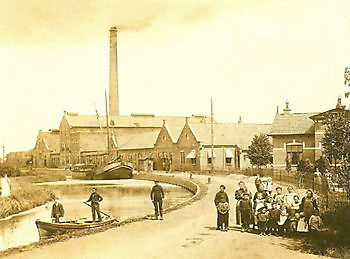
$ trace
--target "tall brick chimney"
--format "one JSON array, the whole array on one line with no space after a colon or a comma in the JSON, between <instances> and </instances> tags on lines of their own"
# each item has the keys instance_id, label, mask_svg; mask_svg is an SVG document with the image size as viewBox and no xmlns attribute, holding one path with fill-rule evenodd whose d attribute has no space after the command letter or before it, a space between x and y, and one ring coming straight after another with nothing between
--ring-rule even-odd
<instances>
[{"instance_id":1,"label":"tall brick chimney","mask_svg":"<svg viewBox=\"0 0 350 259\"><path fill-rule=\"evenodd\" d=\"M109 112L110 116L119 116L119 102L118 75L118 68L117 47L117 33L118 29L115 27L111 27L109 31L110 31L110 48L109 79Z\"/></svg>"}]
</instances>

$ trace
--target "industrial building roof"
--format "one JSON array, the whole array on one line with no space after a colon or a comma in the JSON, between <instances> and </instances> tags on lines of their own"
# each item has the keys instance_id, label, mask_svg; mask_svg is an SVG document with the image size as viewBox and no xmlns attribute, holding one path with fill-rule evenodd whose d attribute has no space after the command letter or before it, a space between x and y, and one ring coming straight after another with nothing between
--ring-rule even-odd
<instances>
[{"instance_id":1,"label":"industrial building roof","mask_svg":"<svg viewBox=\"0 0 350 259\"><path fill-rule=\"evenodd\" d=\"M149 149L153 148L157 138L160 131L160 129L156 129L156 130L134 134L126 135L121 135L116 138L119 150L143 149Z\"/></svg>"},{"instance_id":2,"label":"industrial building roof","mask_svg":"<svg viewBox=\"0 0 350 259\"><path fill-rule=\"evenodd\" d=\"M80 150L81 152L94 151L107 151L107 136L105 132L80 132Z\"/></svg>"},{"instance_id":3,"label":"industrial building roof","mask_svg":"<svg viewBox=\"0 0 350 259\"><path fill-rule=\"evenodd\" d=\"M266 134L271 130L271 124L260 124L238 123L214 123L213 126L214 145L236 145L243 149L247 149L251 142L254 136L261 133ZM189 125L191 129L197 140L203 145L211 145L211 126L209 123L205 124L191 123Z\"/></svg>"},{"instance_id":4,"label":"industrial building roof","mask_svg":"<svg viewBox=\"0 0 350 259\"><path fill-rule=\"evenodd\" d=\"M129 116L116 116L110 117L110 126L113 127L161 127L165 119L167 125L178 126L183 126L186 120L186 116L156 116L152 114L133 114ZM80 115L76 113L70 113L66 112L65 116L67 119L68 124L72 127L106 127L106 116L104 115L99 116L93 115ZM198 123L203 122L209 122L210 118L206 116L196 115L192 115L189 119L190 122L194 122Z\"/></svg>"}]
</instances>

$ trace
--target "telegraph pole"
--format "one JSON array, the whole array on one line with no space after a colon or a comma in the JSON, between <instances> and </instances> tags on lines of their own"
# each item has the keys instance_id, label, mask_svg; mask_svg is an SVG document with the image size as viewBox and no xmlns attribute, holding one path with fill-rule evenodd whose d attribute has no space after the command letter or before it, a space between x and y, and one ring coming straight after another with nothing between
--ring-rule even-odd
<instances>
[{"instance_id":1,"label":"telegraph pole","mask_svg":"<svg viewBox=\"0 0 350 259\"><path fill-rule=\"evenodd\" d=\"M214 171L214 140L213 119L214 114L213 111L213 102L211 97L211 172L213 175Z\"/></svg>"}]
</instances>

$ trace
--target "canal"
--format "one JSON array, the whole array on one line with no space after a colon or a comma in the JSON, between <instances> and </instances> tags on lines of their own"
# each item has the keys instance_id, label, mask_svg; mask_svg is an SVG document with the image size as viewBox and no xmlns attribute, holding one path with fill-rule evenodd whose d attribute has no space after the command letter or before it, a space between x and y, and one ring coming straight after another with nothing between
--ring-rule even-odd
<instances>
[{"instance_id":1,"label":"canal","mask_svg":"<svg viewBox=\"0 0 350 259\"><path fill-rule=\"evenodd\" d=\"M101 211L113 216L119 220L122 220L127 218L146 215L154 212L153 205L150 199L150 191L154 182L129 179L127 180L93 181L67 181L61 182L43 183L43 185L50 186L55 193L59 198L65 209L65 217L72 219L80 219L84 218L91 219L91 208L82 203L89 198L92 187L96 187L98 193L104 198L100 205ZM0 251L10 248L29 244L38 241L39 237L35 223L35 219L50 220L52 203L43 206L39 207L20 215L17 215L9 219L4 220L0 220ZM190 198L193 194L179 186L166 184L162 184L165 193L164 208L177 204Z\"/></svg>"}]
</instances>

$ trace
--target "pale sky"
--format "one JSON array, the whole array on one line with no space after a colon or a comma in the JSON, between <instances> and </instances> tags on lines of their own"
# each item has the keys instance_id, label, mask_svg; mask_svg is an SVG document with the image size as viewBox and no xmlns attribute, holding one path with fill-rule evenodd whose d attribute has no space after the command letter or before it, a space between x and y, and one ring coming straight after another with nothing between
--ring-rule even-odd
<instances>
[{"instance_id":1,"label":"pale sky","mask_svg":"<svg viewBox=\"0 0 350 259\"><path fill-rule=\"evenodd\" d=\"M94 102L100 114L104 114L104 88L108 89L109 53L109 28L116 25L122 28L118 34L119 62L120 109L123 116L132 113L154 113L158 115L175 115L210 114L210 97L213 97L215 118L223 122L236 122L241 114L243 122L260 123L272 123L277 104L282 111L287 98L293 112L321 112L335 107L337 97L345 92L343 80L344 67L350 64L350 1L262 0L255 1L241 0L220 1L214 0L142 0L137 1L71 0L0 0L0 61L1 111L0 144L4 140L7 152L33 148L39 129L58 128L64 110L86 114L95 114ZM349 104L349 100L343 99L343 103Z\"/></svg>"}]
</instances>

